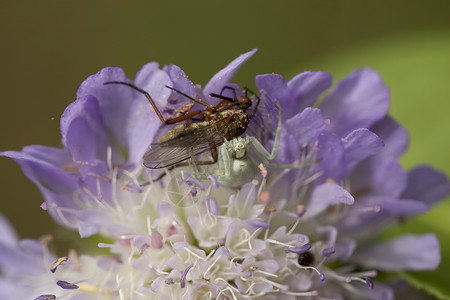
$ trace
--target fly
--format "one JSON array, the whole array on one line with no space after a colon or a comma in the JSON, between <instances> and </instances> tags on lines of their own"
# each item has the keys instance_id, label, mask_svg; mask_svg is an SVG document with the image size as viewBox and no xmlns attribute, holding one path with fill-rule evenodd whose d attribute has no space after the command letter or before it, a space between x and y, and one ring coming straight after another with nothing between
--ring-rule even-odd
<instances>
[{"instance_id":1,"label":"fly","mask_svg":"<svg viewBox=\"0 0 450 300\"><path fill-rule=\"evenodd\" d=\"M224 143L240 136L246 132L251 120L256 114L260 99L255 93L246 88L243 89L245 95L237 97L236 90L232 87L224 86L220 94L211 93L210 96L223 100L215 106L209 104L200 99L196 99L174 88L167 86L166 87L196 103L204 106L204 110L187 110L180 115L170 119L166 120L159 110L148 92L130 83L117 81L104 82L104 84L119 84L128 86L143 94L149 101L161 122L165 125L176 124L185 121L191 120L193 123L183 123L176 126L160 138L156 143L152 144L143 156L143 164L150 169L155 169L186 165L188 164L183 162L194 156L210 151L212 156L213 161L196 161L195 165L208 165L215 164L218 159L217 147ZM255 107L250 115L246 112L252 105L252 100L247 96L248 92L254 95L257 100ZM228 97L223 95L225 90L230 90L234 97ZM193 118L200 117L199 121Z\"/></svg>"}]
</instances>

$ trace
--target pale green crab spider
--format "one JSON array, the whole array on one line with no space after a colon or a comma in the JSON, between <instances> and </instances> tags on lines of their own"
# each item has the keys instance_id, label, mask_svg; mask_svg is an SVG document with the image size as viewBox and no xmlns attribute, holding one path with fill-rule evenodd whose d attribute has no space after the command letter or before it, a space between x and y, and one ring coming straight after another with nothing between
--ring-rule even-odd
<instances>
[{"instance_id":1,"label":"pale green crab spider","mask_svg":"<svg viewBox=\"0 0 450 300\"><path fill-rule=\"evenodd\" d=\"M281 137L282 121L282 115L281 106L278 100L275 101L278 108L278 119L273 146L270 153L255 137L247 135L235 138L229 141L225 141L218 149L218 160L212 171L212 174L222 186L238 187L254 179L256 174L257 168L254 163L247 155L250 146L252 146L259 158L267 167L282 168L300 168L310 165L308 164L273 164L269 162L276 157ZM194 171L194 176L201 180L206 180L208 175L199 172L196 164L190 164Z\"/></svg>"}]
</instances>

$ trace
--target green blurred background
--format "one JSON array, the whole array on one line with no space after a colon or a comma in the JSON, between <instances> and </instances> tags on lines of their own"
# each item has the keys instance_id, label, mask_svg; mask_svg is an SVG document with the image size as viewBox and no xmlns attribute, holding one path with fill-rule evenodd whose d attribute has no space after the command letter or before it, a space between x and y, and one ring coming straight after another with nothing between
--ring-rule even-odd
<instances>
[{"instance_id":1,"label":"green blurred background","mask_svg":"<svg viewBox=\"0 0 450 300\"><path fill-rule=\"evenodd\" d=\"M103 0L97 1L2 1L0 3L0 24L1 35L0 58L1 117L0 150L19 150L30 143L60 147L59 118L66 106L73 101L79 84L88 76L107 66L121 66L131 79L145 62L158 61L162 64L174 63L180 66L194 82L205 84L212 75L240 54L258 46L259 50L241 69L236 78L237 83L251 85L256 74L273 72L283 74L287 79L304 70L327 70L337 79L360 67L369 66L379 70L392 92L391 114L411 132L411 148L401 160L407 169L419 163L429 163L450 175L449 141L450 117L450 1L340 1L336 0L244 1L110 1ZM57 233L56 225L39 207L43 200L36 187L24 177L19 167L9 159L1 158L0 187L2 191L1 211L11 220L21 237L38 237L46 233ZM450 205L447 201L426 217L420 217L402 228L415 232L439 231L444 254L450 253L448 214Z\"/></svg>"}]
</instances>

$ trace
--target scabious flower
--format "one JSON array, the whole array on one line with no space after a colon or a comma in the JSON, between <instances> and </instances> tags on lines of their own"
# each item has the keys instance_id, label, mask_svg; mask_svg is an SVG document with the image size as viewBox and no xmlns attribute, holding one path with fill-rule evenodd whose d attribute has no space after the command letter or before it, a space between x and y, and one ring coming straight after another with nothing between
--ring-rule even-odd
<instances>
[{"instance_id":1,"label":"scabious flower","mask_svg":"<svg viewBox=\"0 0 450 300\"><path fill-rule=\"evenodd\" d=\"M213 176L213 172L197 176L192 167L173 169L163 176L142 166L142 158L147 148L166 130L143 95L124 85L104 85L110 81L129 82L121 68L106 68L82 82L77 94L77 100L68 106L61 118L62 149L39 146L27 146L21 152L9 151L0 154L14 159L45 196L41 207L63 226L78 231L82 239L100 233L99 248L109 248L111 255L101 257L71 254L58 260L46 248L47 240L18 242L3 218L0 265L3 271L0 283L5 299L143 299L333 299L393 299L393 291L387 284L376 281L377 273L404 270L428 270L436 268L440 262L439 242L433 234L403 236L385 242L376 238L382 230L404 218L426 212L432 204L450 194L450 184L443 174L425 165L406 172L397 161L408 145L408 133L388 115L389 91L376 71L369 69L357 70L337 83L334 88L319 101L320 95L332 85L332 77L324 72L304 72L287 81L279 74L256 75L256 85L262 102L268 107L277 98L282 110L281 138L279 144L273 137L263 142L266 149L278 145L278 155L266 165L252 168L250 163L242 166L254 178L228 186ZM134 84L149 93L167 118L191 107L187 98L166 88L170 86L192 97L213 101L210 93L218 93L229 84L236 71L257 50L252 50L236 59L214 76L204 88L193 84L179 67L170 64L160 69L158 63L148 63L137 73ZM257 155L247 154L256 166L261 162Z\"/></svg>"}]
</instances>

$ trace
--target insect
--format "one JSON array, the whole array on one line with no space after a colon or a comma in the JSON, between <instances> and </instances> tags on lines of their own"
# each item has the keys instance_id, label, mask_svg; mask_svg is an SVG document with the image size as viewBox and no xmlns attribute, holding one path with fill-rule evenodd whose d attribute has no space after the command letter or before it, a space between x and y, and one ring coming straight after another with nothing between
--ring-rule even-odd
<instances>
[{"instance_id":1,"label":"insect","mask_svg":"<svg viewBox=\"0 0 450 300\"><path fill-rule=\"evenodd\" d=\"M147 150L143 157L143 162L145 166L151 169L155 169L186 165L185 161L204 152L211 151L212 161L196 161L194 165L206 165L215 164L218 159L217 147L224 143L240 136L246 132L251 120L255 115L261 99L253 92L246 88L243 89L244 96L237 96L236 91L233 87L224 86L220 94L211 93L210 96L223 100L215 106L209 104L200 99L196 99L186 94L171 87L167 86L166 87L179 94L184 96L197 103L204 106L204 110L187 111L180 115L170 119L166 120L161 113L149 93L130 83L117 81L104 82L104 84L119 84L128 86L143 94L149 101L161 122L165 125L174 124L189 120L194 122L180 124L171 129ZM250 114L246 112L252 105L252 100L247 96L248 92L254 95L256 99L255 106ZM233 97L229 97L222 95L226 89L232 92ZM200 120L193 119L200 116Z\"/></svg>"},{"instance_id":2,"label":"insect","mask_svg":"<svg viewBox=\"0 0 450 300\"><path fill-rule=\"evenodd\" d=\"M312 265L314 262L314 256L310 251L306 251L306 252L299 254L298 259L298 264L302 266L308 267Z\"/></svg>"},{"instance_id":3,"label":"insect","mask_svg":"<svg viewBox=\"0 0 450 300\"><path fill-rule=\"evenodd\" d=\"M248 152L252 149L257 153L258 157L266 163L274 159L278 149L281 133L281 110L280 105L277 101L278 115L278 124L275 132L272 150L270 152L262 145L258 139L253 136L246 135L237 137L229 141L225 141L218 149L218 160L217 167L213 170L213 174L221 185L236 187L240 186L247 182L251 181L255 176L255 166L253 162L248 156ZM292 168L297 166L291 165L268 164L271 166ZM204 180L207 176L196 173L196 177Z\"/></svg>"}]
</instances>

